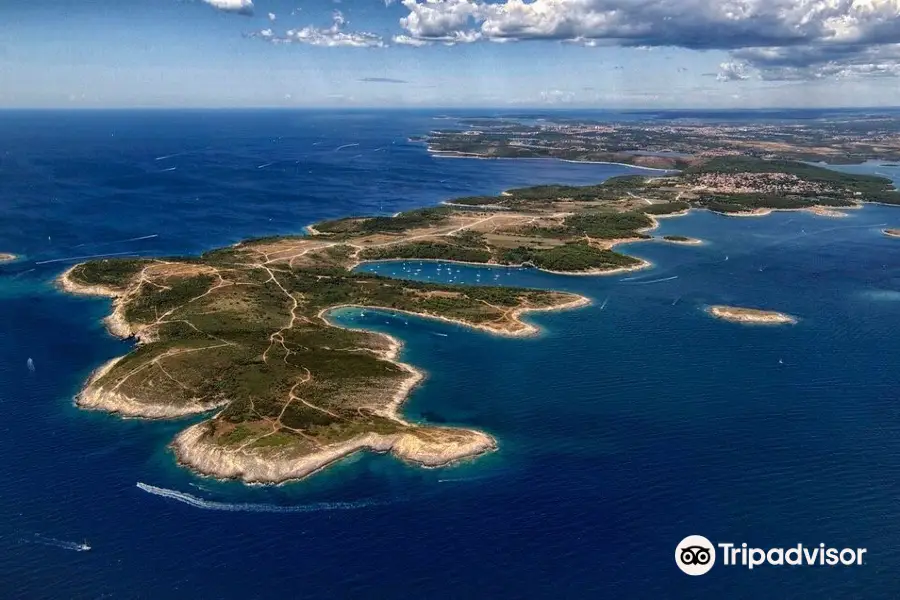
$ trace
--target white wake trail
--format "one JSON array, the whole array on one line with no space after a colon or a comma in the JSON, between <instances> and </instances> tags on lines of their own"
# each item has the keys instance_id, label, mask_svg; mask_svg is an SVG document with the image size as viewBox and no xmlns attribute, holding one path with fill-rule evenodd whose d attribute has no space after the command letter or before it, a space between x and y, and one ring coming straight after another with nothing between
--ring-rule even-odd
<instances>
[{"instance_id":1,"label":"white wake trail","mask_svg":"<svg viewBox=\"0 0 900 600\"><path fill-rule=\"evenodd\" d=\"M91 549L85 544L60 540L50 537L45 537L38 534L34 534L34 538L22 540L25 542L55 547L67 550L82 552Z\"/></svg>"},{"instance_id":2,"label":"white wake trail","mask_svg":"<svg viewBox=\"0 0 900 600\"><path fill-rule=\"evenodd\" d=\"M134 252L117 252L119 253L96 254L92 255L69 257L35 262L34 265L41 265L60 262L74 261L95 258L130 255L134 255Z\"/></svg>"},{"instance_id":3,"label":"white wake trail","mask_svg":"<svg viewBox=\"0 0 900 600\"><path fill-rule=\"evenodd\" d=\"M677 274L676 276L667 277L667 278L656 279L648 281L640 281L634 282L628 285L642 285L651 284L669 281L673 280L678 278Z\"/></svg>"},{"instance_id":4,"label":"white wake trail","mask_svg":"<svg viewBox=\"0 0 900 600\"><path fill-rule=\"evenodd\" d=\"M324 502L292 506L283 506L268 504L240 503L228 503L203 499L184 492L158 487L141 482L137 482L136 487L150 494L178 501L200 509L234 512L287 513L297 513L316 512L336 510L350 510L379 505L380 503L367 501L345 502Z\"/></svg>"}]
</instances>

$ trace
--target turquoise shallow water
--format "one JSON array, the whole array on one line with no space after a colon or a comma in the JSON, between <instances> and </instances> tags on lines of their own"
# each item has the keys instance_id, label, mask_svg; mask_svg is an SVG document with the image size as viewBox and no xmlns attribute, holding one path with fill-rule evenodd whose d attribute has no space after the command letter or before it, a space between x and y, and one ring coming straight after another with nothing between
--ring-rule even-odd
<instances>
[{"instance_id":1,"label":"turquoise shallow water","mask_svg":"<svg viewBox=\"0 0 900 600\"><path fill-rule=\"evenodd\" d=\"M165 445L186 423L145 423L76 410L70 399L92 368L130 346L107 336L98 320L107 312L107 302L59 295L48 281L70 262L41 262L104 252L191 253L253 235L294 231L318 218L374 211L392 212L462 194L551 181L589 183L622 171L608 166L434 159L404 139L434 126L430 115L359 115L339 129L328 114L93 115L90 125L59 114L0 120L6 145L0 167L0 196L12 218L2 223L3 249L27 254L23 262L0 267L0 451L5 458L0 486L0 587L9 597L268 597L296 592L305 597L573 597L617 595L627 597L759 596L775 589L789 597L896 597L897 513L900 423L896 337L900 323L900 244L880 234L881 227L900 225L900 209L872 205L839 220L786 212L763 218L728 218L702 212L664 221L660 232L704 238L702 247L643 242L622 248L655 264L653 269L613 277L564 277L529 270L383 262L362 268L399 276L570 290L590 297L594 304L581 310L528 315L542 330L535 338L505 339L449 324L373 311L339 311L334 318L344 324L386 331L404 340L403 358L429 374L403 409L408 418L481 428L498 437L499 452L452 468L425 471L383 456L359 455L301 483L253 488L198 478L176 466ZM715 569L702 579L683 576L671 560L675 543L692 533L762 546L828 543L869 548L866 566L852 569ZM703 308L718 302L782 310L800 317L792 328L745 327L710 319ZM358 140L361 159L333 149ZM95 549L85 554L66 546L86 537ZM177 170L157 174L155 163L180 160ZM258 169L274 158L280 172ZM184 170L183 180L159 180Z\"/></svg>"}]
</instances>

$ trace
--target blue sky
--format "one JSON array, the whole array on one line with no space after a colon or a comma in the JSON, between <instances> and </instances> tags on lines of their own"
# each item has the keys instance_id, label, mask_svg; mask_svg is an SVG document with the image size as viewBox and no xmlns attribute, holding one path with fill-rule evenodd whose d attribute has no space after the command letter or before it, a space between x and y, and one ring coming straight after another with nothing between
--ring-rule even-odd
<instances>
[{"instance_id":1,"label":"blue sky","mask_svg":"<svg viewBox=\"0 0 900 600\"><path fill-rule=\"evenodd\" d=\"M340 0L10 0L0 3L0 107L249 107L254 106L339 107L715 107L896 105L900 82L900 0Z\"/></svg>"}]
</instances>

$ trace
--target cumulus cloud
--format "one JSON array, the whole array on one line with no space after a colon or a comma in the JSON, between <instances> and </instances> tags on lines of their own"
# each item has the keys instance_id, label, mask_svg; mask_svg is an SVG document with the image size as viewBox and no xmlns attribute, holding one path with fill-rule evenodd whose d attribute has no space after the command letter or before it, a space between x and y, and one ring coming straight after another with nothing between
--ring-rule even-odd
<instances>
[{"instance_id":1,"label":"cumulus cloud","mask_svg":"<svg viewBox=\"0 0 900 600\"><path fill-rule=\"evenodd\" d=\"M363 48L382 47L386 45L381 37L372 33L343 31L347 21L341 11L334 11L331 27L323 28L308 26L301 29L292 29L279 36L274 34L270 28L249 35L251 36L265 39L274 43L297 43L323 47L354 47Z\"/></svg>"},{"instance_id":2,"label":"cumulus cloud","mask_svg":"<svg viewBox=\"0 0 900 600\"><path fill-rule=\"evenodd\" d=\"M750 79L750 75L748 72L748 67L746 63L738 62L725 62L720 64L720 69L716 77L718 81L737 81Z\"/></svg>"},{"instance_id":3,"label":"cumulus cloud","mask_svg":"<svg viewBox=\"0 0 900 600\"><path fill-rule=\"evenodd\" d=\"M900 42L900 0L502 0L491 2L480 0L400 0L408 12L399 22L405 33L394 41L410 45L434 42L463 43L478 41L559 40L590 46L607 45L659 47L666 46L699 50L714 49L730 51L735 59L719 73L722 80L746 79L754 69L764 78L811 78L834 75L897 74L900 57L895 48Z\"/></svg>"},{"instance_id":4,"label":"cumulus cloud","mask_svg":"<svg viewBox=\"0 0 900 600\"><path fill-rule=\"evenodd\" d=\"M254 7L253 0L201 0L204 2L220 10L228 12L232 12L245 15L252 15Z\"/></svg>"},{"instance_id":5,"label":"cumulus cloud","mask_svg":"<svg viewBox=\"0 0 900 600\"><path fill-rule=\"evenodd\" d=\"M900 44L883 44L865 45L853 44L841 45L817 44L785 48L772 47L748 48L733 52L735 58L758 72L760 78L767 80L811 80L827 78L846 78L870 76L900 76Z\"/></svg>"},{"instance_id":6,"label":"cumulus cloud","mask_svg":"<svg viewBox=\"0 0 900 600\"><path fill-rule=\"evenodd\" d=\"M420 40L443 41L456 38L477 21L483 21L483 16L485 5L469 0L425 0L421 2L417 0L402 0L402 4L409 12L408 16L401 18L400 25L413 37Z\"/></svg>"},{"instance_id":7,"label":"cumulus cloud","mask_svg":"<svg viewBox=\"0 0 900 600\"><path fill-rule=\"evenodd\" d=\"M393 43L399 45L405 45L417 47L425 46L431 43L428 41L406 35L400 34L402 35L395 35L392 39Z\"/></svg>"}]
</instances>

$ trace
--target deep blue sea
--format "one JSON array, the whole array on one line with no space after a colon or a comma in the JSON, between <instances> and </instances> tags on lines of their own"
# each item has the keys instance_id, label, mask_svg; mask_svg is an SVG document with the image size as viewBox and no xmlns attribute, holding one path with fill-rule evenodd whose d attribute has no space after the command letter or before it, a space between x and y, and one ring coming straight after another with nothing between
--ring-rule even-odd
<instances>
[{"instance_id":1,"label":"deep blue sea","mask_svg":"<svg viewBox=\"0 0 900 600\"><path fill-rule=\"evenodd\" d=\"M77 410L71 400L93 368L131 346L108 335L100 322L110 303L65 295L54 290L51 279L82 256L192 254L253 236L294 233L316 220L355 214L389 214L462 195L496 193L508 187L546 183L588 184L638 169L547 161L492 161L433 157L407 138L448 124L425 112L0 112L0 250L24 255L0 270L0 598L498 598L899 597L900 552L900 241L882 236L881 228L900 225L900 209L871 205L841 220L783 211L764 218L729 218L702 212L664 221L661 232L703 238L702 247L646 242L625 249L654 263L652 270L612 277L563 277L527 270L388 263L364 267L384 274L461 282L534 286L575 291L595 300L582 310L532 316L544 332L531 339L503 339L446 324L374 312L338 314L342 323L387 331L405 340L404 358L429 374L404 408L408 418L482 428L499 439L499 452L457 467L425 471L385 456L359 455L305 481L274 487L249 487L196 477L176 465L166 443L188 422L144 422ZM868 548L865 566L716 568L704 577L686 577L674 565L674 546L688 534L757 546L826 545ZM709 318L702 309L713 302L783 310L801 318L795 327L742 327ZM871 164L851 168L900 178L900 169ZM73 550L87 538L93 551Z\"/></svg>"}]
</instances>

